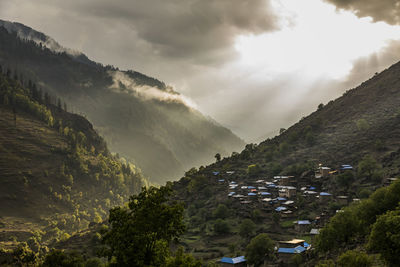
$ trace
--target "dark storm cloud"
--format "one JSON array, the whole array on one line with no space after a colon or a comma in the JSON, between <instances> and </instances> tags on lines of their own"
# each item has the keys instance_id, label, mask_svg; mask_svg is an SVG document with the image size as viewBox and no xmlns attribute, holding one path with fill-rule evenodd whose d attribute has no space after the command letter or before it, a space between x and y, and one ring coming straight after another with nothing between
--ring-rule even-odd
<instances>
[{"instance_id":1,"label":"dark storm cloud","mask_svg":"<svg viewBox=\"0 0 400 267\"><path fill-rule=\"evenodd\" d=\"M368 16L372 17L374 21L383 21L393 25L397 25L400 24L400 0L324 0L334 4L339 8L353 11L356 15L360 17L364 17Z\"/></svg>"},{"instance_id":2,"label":"dark storm cloud","mask_svg":"<svg viewBox=\"0 0 400 267\"><path fill-rule=\"evenodd\" d=\"M270 31L276 28L276 18L273 14L268 0L145 0L87 0L83 1L37 0L35 4L38 11L42 13L51 9L61 17L74 17L86 23L97 21L97 26L101 28L105 26L110 30L113 26L117 30L121 27L129 28L130 32L123 33L136 37L137 41L146 42L151 52L162 57L189 60L194 58L197 64L206 64L222 62L232 57L234 53L232 46L235 37L239 34L255 34ZM127 38L121 35L121 39L107 40L111 42L125 42ZM25 1L17 0L22 6ZM16 4L9 1L11 6ZM27 17L32 16L28 12ZM20 8L23 13L24 8Z\"/></svg>"}]
</instances>

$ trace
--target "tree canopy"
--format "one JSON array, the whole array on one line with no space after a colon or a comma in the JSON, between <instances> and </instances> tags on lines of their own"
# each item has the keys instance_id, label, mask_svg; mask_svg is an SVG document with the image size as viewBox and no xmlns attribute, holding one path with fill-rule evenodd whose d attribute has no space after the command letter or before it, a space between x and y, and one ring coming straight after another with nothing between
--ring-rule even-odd
<instances>
[{"instance_id":1,"label":"tree canopy","mask_svg":"<svg viewBox=\"0 0 400 267\"><path fill-rule=\"evenodd\" d=\"M105 234L104 239L105 244L109 245L110 249L109 258L115 258L116 266L160 266L169 254L169 245L171 241L178 238L184 231L183 217L184 207L178 203L173 203L169 201L169 197L172 193L171 187L163 187L159 188L152 187L148 188L143 188L140 194L131 196L128 207L118 207L110 210L109 222L111 226L109 231Z\"/></svg>"}]
</instances>

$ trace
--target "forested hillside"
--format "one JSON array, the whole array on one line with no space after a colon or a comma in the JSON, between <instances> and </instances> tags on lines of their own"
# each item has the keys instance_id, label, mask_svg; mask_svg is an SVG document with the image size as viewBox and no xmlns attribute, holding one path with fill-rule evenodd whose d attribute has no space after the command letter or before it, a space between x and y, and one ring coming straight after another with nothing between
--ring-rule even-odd
<instances>
[{"instance_id":1,"label":"forested hillside","mask_svg":"<svg viewBox=\"0 0 400 267\"><path fill-rule=\"evenodd\" d=\"M311 227L320 228L341 208L355 200L363 199L388 182L387 178L399 177L400 147L400 111L398 105L400 101L400 62L358 86L346 92L343 96L324 105L320 104L317 110L288 129L281 129L280 135L259 144L248 144L241 153L235 153L230 157L218 159L214 164L198 169L194 168L188 171L182 179L174 184L178 199L187 203L187 217L189 228L182 243L189 248L194 249L195 256L216 260L223 255L243 255L250 240L258 234L267 233L275 242L297 238L312 241L309 233L296 230L296 223L305 221ZM228 247L221 244L232 244ZM274 260L275 255L268 259Z\"/></svg>"},{"instance_id":2,"label":"forested hillside","mask_svg":"<svg viewBox=\"0 0 400 267\"><path fill-rule=\"evenodd\" d=\"M90 122L81 116L67 112L66 107L60 100L43 91L34 83L21 77L19 73L6 69L0 68L0 216L0 248L13 248L21 241L29 241L37 253L46 252L45 248L55 242L67 239L72 234L88 227L89 223L100 222L108 216L108 211L111 207L123 204L129 196L140 191L141 187L148 184L134 165L121 158L111 155L104 141L96 132Z\"/></svg>"},{"instance_id":3,"label":"forested hillside","mask_svg":"<svg viewBox=\"0 0 400 267\"><path fill-rule=\"evenodd\" d=\"M228 156L231 152L243 149L244 143L229 130L204 116L190 105L184 97L160 81L134 71L122 71L112 66L104 66L89 60L82 54L73 54L67 49L63 49L50 38L23 25L3 22L7 29L0 26L0 64L20 71L25 77L30 79L49 92L62 98L77 112L85 114L99 132L106 140L112 150L133 161L153 180L161 184L181 176L190 167L203 165L211 162L216 152Z\"/></svg>"}]
</instances>

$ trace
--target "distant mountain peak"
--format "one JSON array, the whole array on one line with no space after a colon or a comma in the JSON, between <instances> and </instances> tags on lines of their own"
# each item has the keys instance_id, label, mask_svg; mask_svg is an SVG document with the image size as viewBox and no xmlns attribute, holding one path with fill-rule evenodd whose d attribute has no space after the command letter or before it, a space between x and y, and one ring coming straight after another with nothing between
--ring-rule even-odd
<instances>
[{"instance_id":1,"label":"distant mountain peak","mask_svg":"<svg viewBox=\"0 0 400 267\"><path fill-rule=\"evenodd\" d=\"M81 52L73 49L63 47L57 41L50 37L23 24L16 22L5 21L0 19L0 27L4 27L9 33L16 33L19 38L23 40L27 40L32 41L47 48L52 51L56 53L65 53L69 55L78 61L91 65L95 63L88 59L88 57Z\"/></svg>"}]
</instances>

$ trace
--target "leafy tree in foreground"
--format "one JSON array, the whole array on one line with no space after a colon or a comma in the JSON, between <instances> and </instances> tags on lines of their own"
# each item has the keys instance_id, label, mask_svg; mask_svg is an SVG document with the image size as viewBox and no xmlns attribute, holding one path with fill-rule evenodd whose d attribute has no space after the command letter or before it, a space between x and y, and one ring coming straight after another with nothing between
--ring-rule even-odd
<instances>
[{"instance_id":1,"label":"leafy tree in foreground","mask_svg":"<svg viewBox=\"0 0 400 267\"><path fill-rule=\"evenodd\" d=\"M131 196L129 204L129 208L119 207L110 210L109 222L111 226L109 231L104 235L104 243L110 246L110 252L108 256L115 259L115 266L160 266L165 260L169 253L169 244L173 239L177 239L184 231L185 227L183 223L183 213L184 209L181 204L169 202L169 197L172 193L171 187L162 187L158 189L154 187L147 188L143 188L141 194Z\"/></svg>"},{"instance_id":2,"label":"leafy tree in foreground","mask_svg":"<svg viewBox=\"0 0 400 267\"><path fill-rule=\"evenodd\" d=\"M400 210L396 210L387 213L379 217L374 225L373 225L371 233L369 237L369 241L368 245L371 250L381 253L382 256L387 263L391 266L400 266Z\"/></svg>"},{"instance_id":3,"label":"leafy tree in foreground","mask_svg":"<svg viewBox=\"0 0 400 267\"><path fill-rule=\"evenodd\" d=\"M274 249L274 244L273 242L267 234L263 233L258 235L250 241L249 245L246 247L246 251L245 255L247 260L249 264L254 264L255 267L262 265L265 259L268 259L272 257Z\"/></svg>"}]
</instances>

